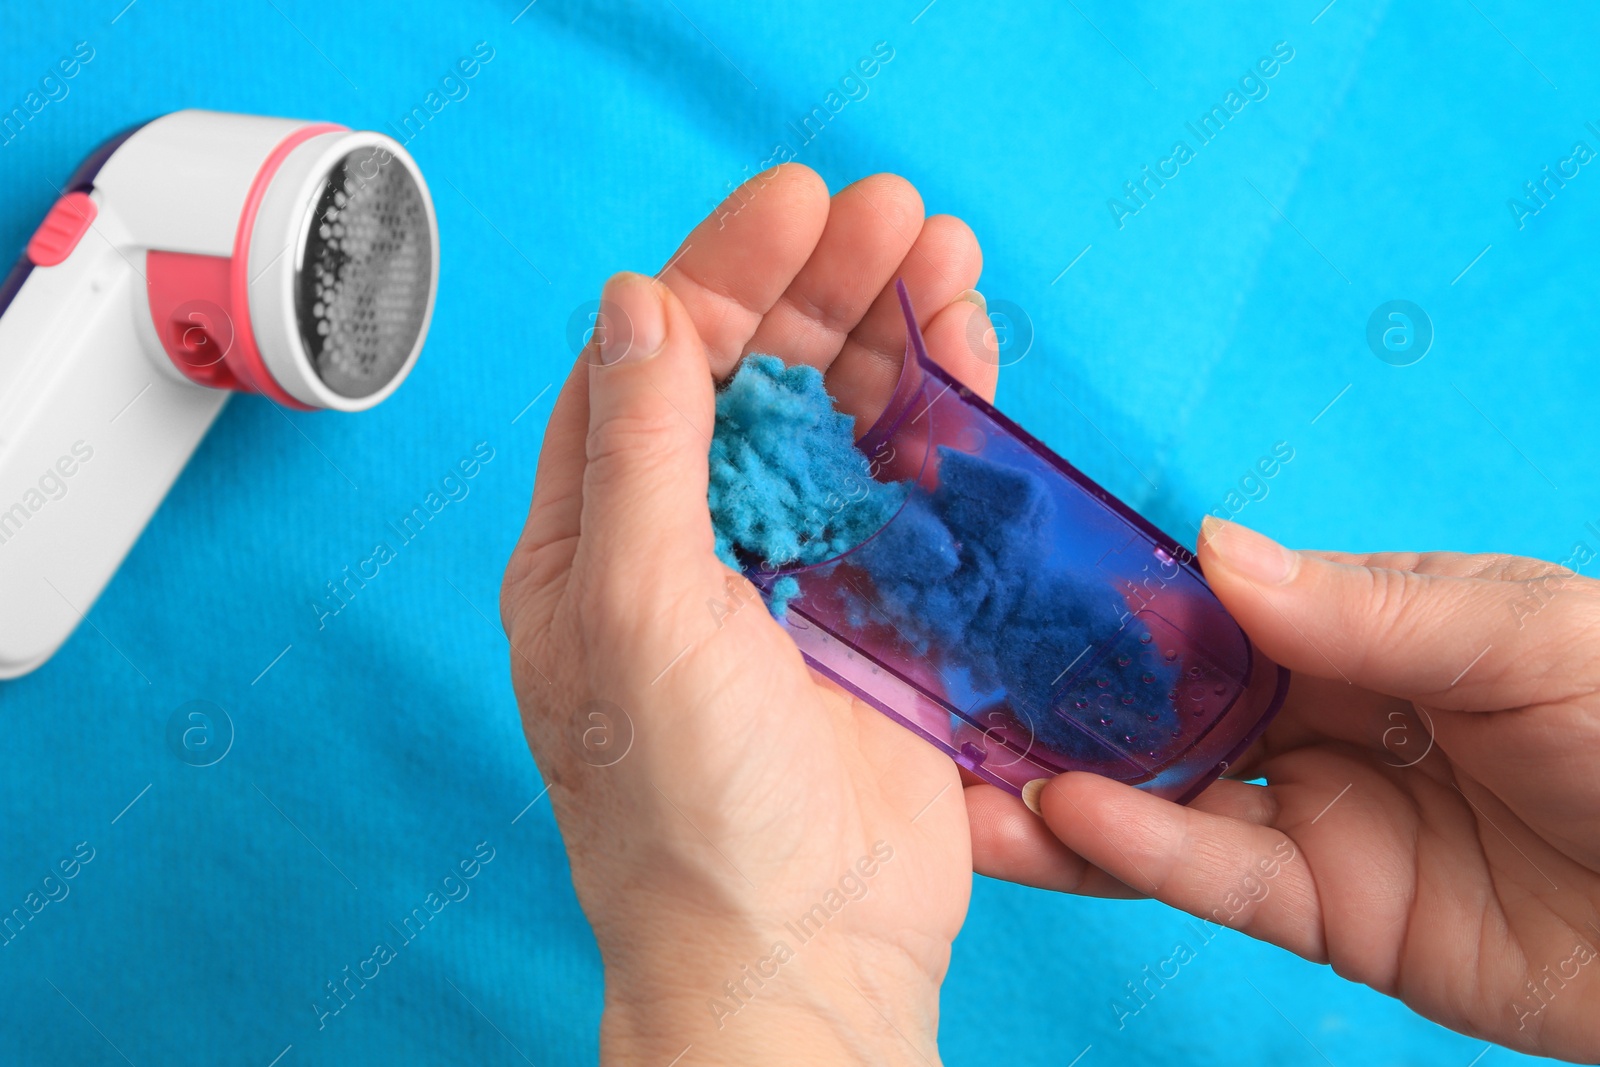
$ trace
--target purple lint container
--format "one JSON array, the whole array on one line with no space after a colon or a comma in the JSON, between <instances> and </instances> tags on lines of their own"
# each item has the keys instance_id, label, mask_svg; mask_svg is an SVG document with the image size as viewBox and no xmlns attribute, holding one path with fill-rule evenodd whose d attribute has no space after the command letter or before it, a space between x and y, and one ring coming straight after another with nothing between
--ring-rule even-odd
<instances>
[{"instance_id":1,"label":"purple lint container","mask_svg":"<svg viewBox=\"0 0 1600 1067\"><path fill-rule=\"evenodd\" d=\"M935 745L980 778L1018 795L1027 782L1075 769L1097 773L1182 803L1194 798L1258 738L1284 700L1291 674L1259 651L1210 590L1191 553L949 375L929 358L904 283L897 284L909 334L902 372L887 408L857 443L873 478L907 486L906 503L877 534L840 557L812 566L746 571L763 591L784 575L799 583L782 622L812 668Z\"/></svg>"}]
</instances>

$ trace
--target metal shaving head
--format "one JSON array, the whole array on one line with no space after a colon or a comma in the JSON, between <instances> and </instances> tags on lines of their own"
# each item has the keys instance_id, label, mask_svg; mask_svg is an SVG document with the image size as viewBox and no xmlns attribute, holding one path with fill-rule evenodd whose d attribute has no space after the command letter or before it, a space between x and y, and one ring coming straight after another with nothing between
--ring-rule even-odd
<instances>
[{"instance_id":1,"label":"metal shaving head","mask_svg":"<svg viewBox=\"0 0 1600 1067\"><path fill-rule=\"evenodd\" d=\"M405 366L422 329L432 283L433 251L425 196L407 167L380 146L355 149L330 169L310 216L302 245L295 290L296 309L302 341L316 373L331 390L345 397L364 398L383 388Z\"/></svg>"}]
</instances>

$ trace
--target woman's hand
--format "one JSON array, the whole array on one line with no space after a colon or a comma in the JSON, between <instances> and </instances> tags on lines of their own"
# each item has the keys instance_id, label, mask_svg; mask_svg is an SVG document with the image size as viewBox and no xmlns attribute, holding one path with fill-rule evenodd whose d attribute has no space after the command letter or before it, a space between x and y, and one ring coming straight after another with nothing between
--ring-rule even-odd
<instances>
[{"instance_id":1,"label":"woman's hand","mask_svg":"<svg viewBox=\"0 0 1600 1067\"><path fill-rule=\"evenodd\" d=\"M1294 553L1240 526L1208 519L1199 556L1212 587L1264 652L1296 672L1286 707L1244 760L1185 809L1088 773L1055 778L1037 796L1043 823L1012 797L984 785L968 789L976 867L984 873L1045 887L1107 895L1145 895L1280 945L1393 996L1447 1026L1522 1050L1593 1062L1600 1052L1600 584L1552 564L1507 555Z\"/></svg>"},{"instance_id":2,"label":"woman's hand","mask_svg":"<svg viewBox=\"0 0 1600 1067\"><path fill-rule=\"evenodd\" d=\"M968 336L992 338L973 292L982 261L970 229L952 217L925 218L916 190L891 175L865 179L831 198L814 172L789 163L753 179L689 235L658 281L623 273L606 284L594 339L572 370L547 427L529 521L507 569L501 602L524 725L567 847L578 896L593 926L607 973L601 1059L608 1062L697 1063L935 1062L938 988L969 900L971 868L966 812L954 764L911 733L812 674L750 584L716 560L706 497L714 386L751 350L821 367L843 409L870 419L890 397L906 343L892 279L903 276L925 320L929 348L963 379L992 394L996 358Z\"/></svg>"}]
</instances>

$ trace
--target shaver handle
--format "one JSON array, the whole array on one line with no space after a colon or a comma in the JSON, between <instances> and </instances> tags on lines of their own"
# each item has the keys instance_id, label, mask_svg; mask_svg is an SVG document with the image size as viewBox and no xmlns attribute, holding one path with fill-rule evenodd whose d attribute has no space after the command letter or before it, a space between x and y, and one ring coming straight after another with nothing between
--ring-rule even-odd
<instances>
[{"instance_id":1,"label":"shaver handle","mask_svg":"<svg viewBox=\"0 0 1600 1067\"><path fill-rule=\"evenodd\" d=\"M121 244L117 222L104 212L67 258L54 266L35 267L0 318L0 679L25 674L48 658L82 620L148 521L230 394L193 385L159 369L142 340L154 334L138 317L150 318L142 274L144 252Z\"/></svg>"}]
</instances>

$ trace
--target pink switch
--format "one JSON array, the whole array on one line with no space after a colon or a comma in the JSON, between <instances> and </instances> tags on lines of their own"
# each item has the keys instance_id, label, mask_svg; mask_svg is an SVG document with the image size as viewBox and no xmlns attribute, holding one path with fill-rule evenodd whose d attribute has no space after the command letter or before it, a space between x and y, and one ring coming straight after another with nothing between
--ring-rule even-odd
<instances>
[{"instance_id":1,"label":"pink switch","mask_svg":"<svg viewBox=\"0 0 1600 1067\"><path fill-rule=\"evenodd\" d=\"M61 263L68 257L92 224L97 214L97 207L87 192L66 193L55 203L27 245L27 256L36 267L49 267Z\"/></svg>"}]
</instances>

